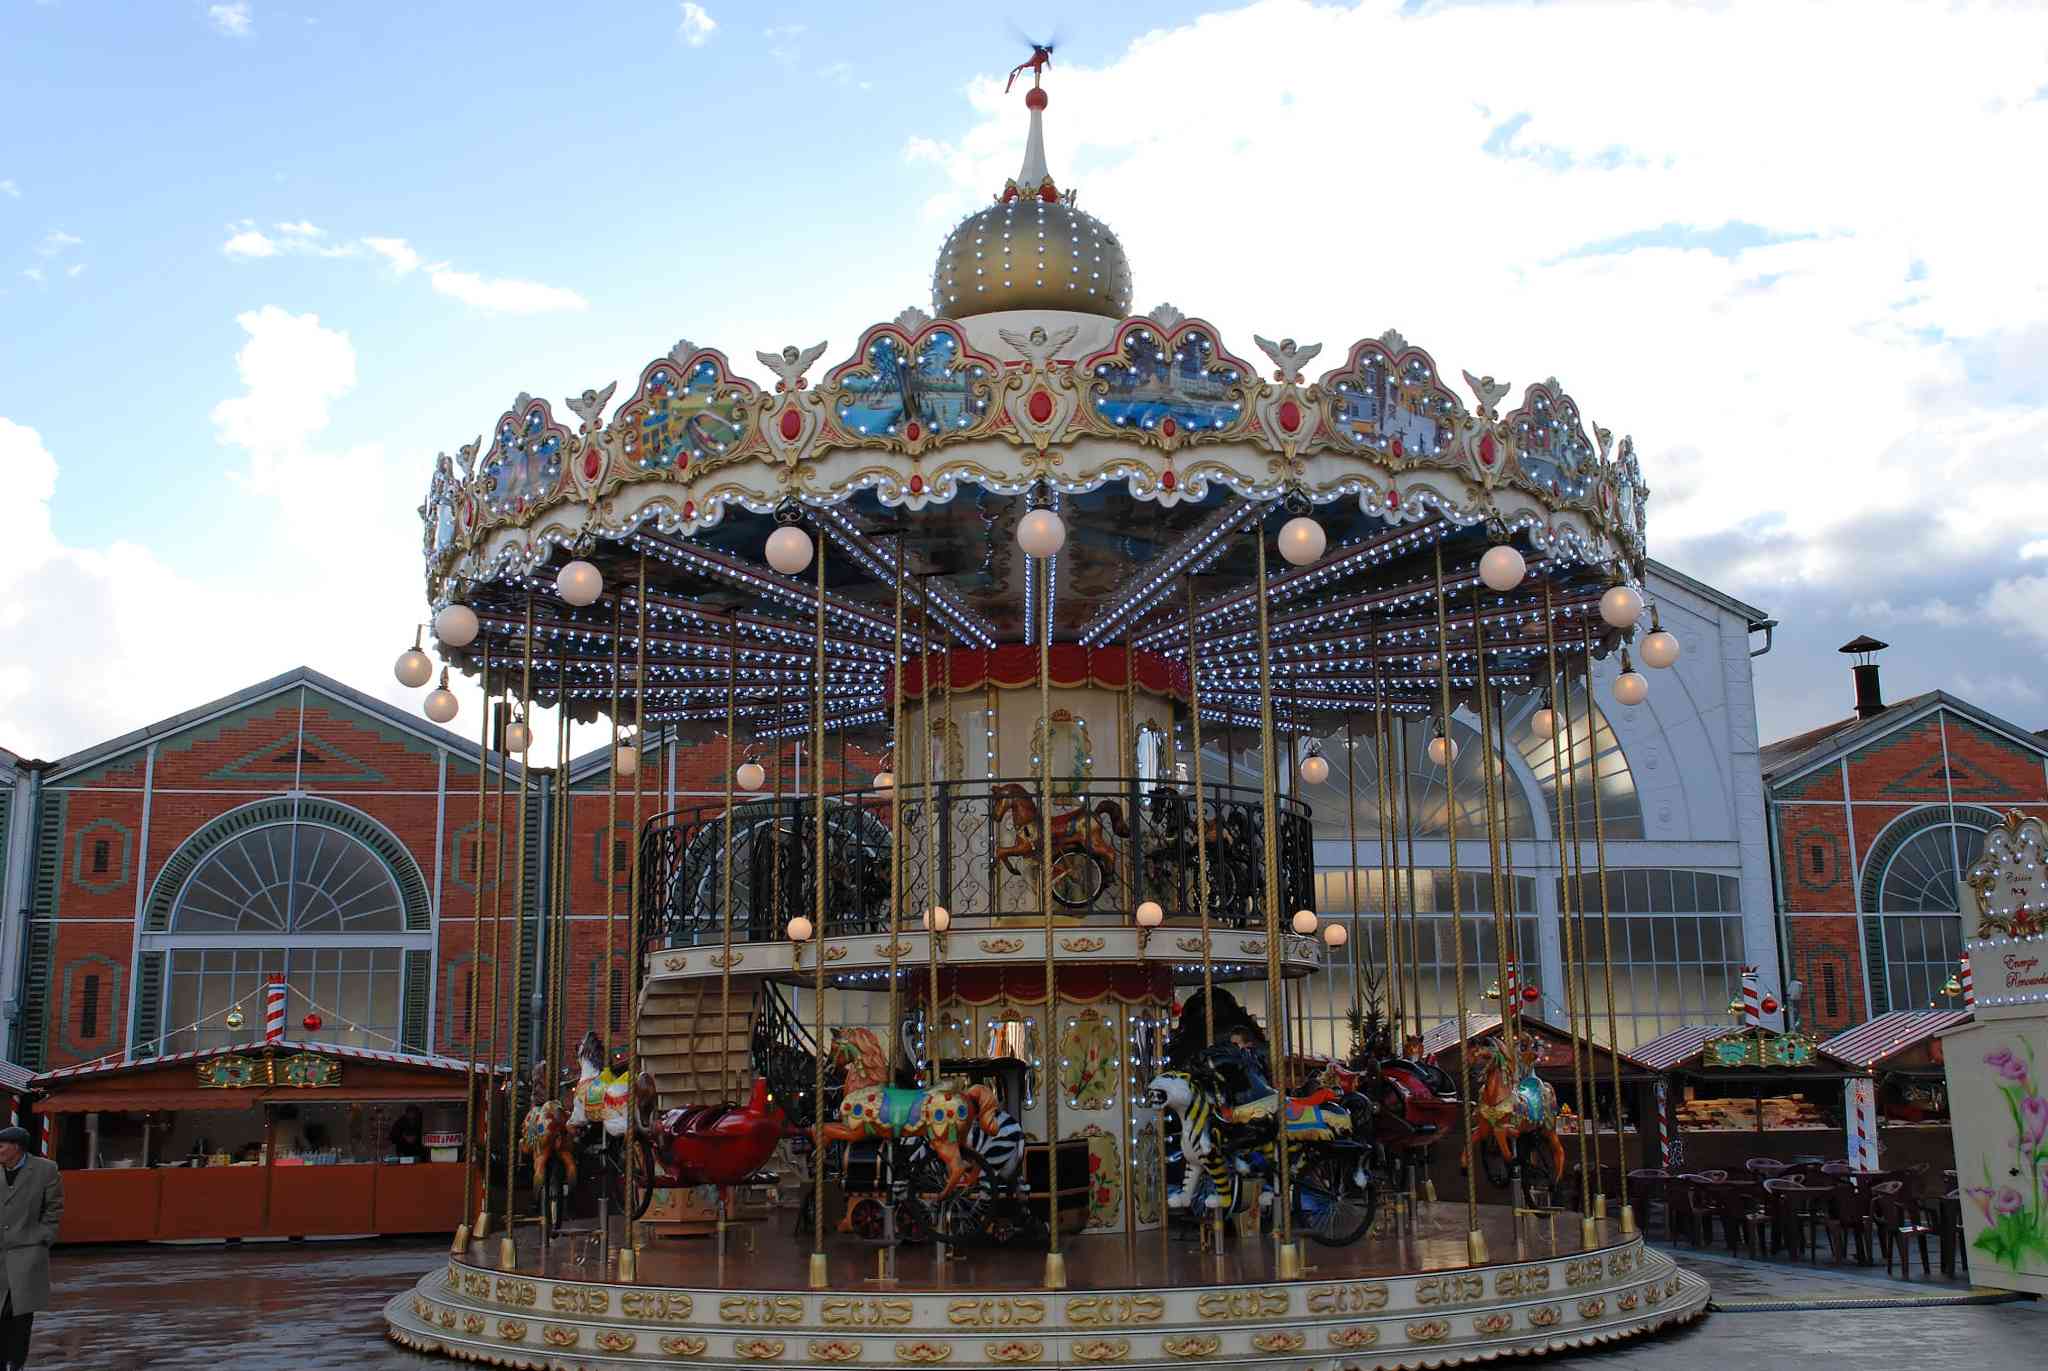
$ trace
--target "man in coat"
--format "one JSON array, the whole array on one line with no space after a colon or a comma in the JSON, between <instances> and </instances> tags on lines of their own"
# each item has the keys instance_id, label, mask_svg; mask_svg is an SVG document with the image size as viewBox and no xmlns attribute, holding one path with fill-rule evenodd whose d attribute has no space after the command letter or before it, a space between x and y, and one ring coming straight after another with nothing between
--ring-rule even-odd
<instances>
[{"instance_id":1,"label":"man in coat","mask_svg":"<svg viewBox=\"0 0 2048 1371\"><path fill-rule=\"evenodd\" d=\"M4 1197L0 1197L0 1249L4 1249L7 1281L5 1303L0 1305L0 1364L10 1371L26 1367L33 1317L50 1300L49 1251L55 1240L64 1203L60 1171L51 1160L27 1154L30 1136L23 1127L0 1128L0 1177L4 1177Z\"/></svg>"}]
</instances>

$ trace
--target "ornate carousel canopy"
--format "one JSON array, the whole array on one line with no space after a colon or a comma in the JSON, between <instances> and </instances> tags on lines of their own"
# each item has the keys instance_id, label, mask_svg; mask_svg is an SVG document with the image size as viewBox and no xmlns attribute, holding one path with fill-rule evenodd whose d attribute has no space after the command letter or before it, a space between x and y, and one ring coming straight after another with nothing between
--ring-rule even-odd
<instances>
[{"instance_id":1,"label":"ornate carousel canopy","mask_svg":"<svg viewBox=\"0 0 2048 1371\"><path fill-rule=\"evenodd\" d=\"M1547 615L1559 643L1611 651L1619 618L1596 613L1602 593L1643 576L1646 493L1631 440L1614 444L1555 379L1522 389L1464 371L1470 406L1429 353L1391 329L1337 348L1253 335L1256 363L1211 323L1168 306L1128 316L1130 268L1119 242L1045 171L1042 90L1030 90L1028 151L1020 175L948 236L934 273L934 315L914 307L870 328L834 363L826 341L753 353L772 381L736 374L727 352L685 340L638 371L563 402L520 394L479 439L437 459L422 513L429 600L473 609L481 636L441 635L449 662L474 673L485 642L521 639L530 604L536 626L532 697L588 720L635 684L639 619L645 566L647 714L652 723L723 720L734 635L740 714L757 737L807 726L813 691L816 587L806 556L784 575L764 553L780 521L827 545L825 698L830 728L881 723L893 678L895 584L905 592L904 653L990 653L1050 638L1083 651L1186 663L1193 642L1205 718L1256 717L1256 539L1295 517L1268 581L1274 701L1283 730L1357 707L1426 713L1438 709L1440 632L1454 691L1474 686L1483 641L1488 680L1513 692L1542 686ZM1018 524L1039 505L1055 513L1065 542L1046 559L1020 550ZM1527 574L1483 585L1480 558L1501 543L1516 548ZM557 594L560 568L575 560L597 569L602 595Z\"/></svg>"}]
</instances>

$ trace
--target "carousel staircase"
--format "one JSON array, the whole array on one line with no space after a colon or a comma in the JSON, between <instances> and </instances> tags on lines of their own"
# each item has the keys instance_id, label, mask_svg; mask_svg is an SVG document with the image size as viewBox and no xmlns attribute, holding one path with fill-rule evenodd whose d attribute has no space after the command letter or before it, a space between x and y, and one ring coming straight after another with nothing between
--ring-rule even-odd
<instances>
[{"instance_id":1,"label":"carousel staircase","mask_svg":"<svg viewBox=\"0 0 2048 1371\"><path fill-rule=\"evenodd\" d=\"M762 991L758 982L734 977L728 1011L722 1013L720 983L711 979L682 982L650 982L643 986L636 1027L638 1051L645 1067L654 1075L662 1109L721 1103L744 1096L754 1077L753 1026Z\"/></svg>"}]
</instances>

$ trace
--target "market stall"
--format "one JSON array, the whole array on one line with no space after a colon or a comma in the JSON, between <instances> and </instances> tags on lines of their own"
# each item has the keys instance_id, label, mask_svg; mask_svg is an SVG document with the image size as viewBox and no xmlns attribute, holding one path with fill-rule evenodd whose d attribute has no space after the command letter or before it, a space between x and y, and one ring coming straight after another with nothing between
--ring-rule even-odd
<instances>
[{"instance_id":1,"label":"market stall","mask_svg":"<svg viewBox=\"0 0 2048 1371\"><path fill-rule=\"evenodd\" d=\"M1875 1153L1867 1158L1873 1168L1892 1170L1924 1162L1935 1173L1955 1170L1942 1034L1953 1032L1974 1021L1970 1010L1922 1010L1890 1012L1820 1043L1819 1056L1851 1074L1844 1083L1844 1121L1849 1130L1844 1156L1855 1162L1859 1138L1875 1139ZM1858 1114L1864 1118L1864 1132L1857 1131Z\"/></svg>"},{"instance_id":2,"label":"market stall","mask_svg":"<svg viewBox=\"0 0 2048 1371\"><path fill-rule=\"evenodd\" d=\"M1842 1082L1849 1073L1820 1056L1817 1042L1803 1033L1781 1034L1761 1025L1682 1027L1638 1047L1635 1054L1661 1078L1658 1100L1647 1116L1658 1121L1658 1142L1644 1164L1675 1172L1715 1169L1739 1172L1752 1157L1784 1161L1813 1155L1833 1160L1845 1157Z\"/></svg>"},{"instance_id":3,"label":"market stall","mask_svg":"<svg viewBox=\"0 0 2048 1371\"><path fill-rule=\"evenodd\" d=\"M462 1119L469 1067L461 1060L279 1040L148 1059L99 1063L45 1073L33 1081L44 1094L34 1107L49 1123L49 1150L64 1174L67 1204L58 1240L80 1242L335 1236L453 1231L463 1221Z\"/></svg>"}]
</instances>

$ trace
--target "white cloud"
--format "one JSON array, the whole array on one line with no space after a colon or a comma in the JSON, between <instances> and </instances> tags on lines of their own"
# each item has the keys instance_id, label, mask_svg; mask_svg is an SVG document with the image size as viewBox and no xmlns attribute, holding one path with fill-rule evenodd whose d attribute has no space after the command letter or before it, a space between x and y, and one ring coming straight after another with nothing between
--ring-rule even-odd
<instances>
[{"instance_id":1,"label":"white cloud","mask_svg":"<svg viewBox=\"0 0 2048 1371\"><path fill-rule=\"evenodd\" d=\"M22 274L26 279L39 283L44 281L45 277L43 269L34 265L23 270Z\"/></svg>"},{"instance_id":2,"label":"white cloud","mask_svg":"<svg viewBox=\"0 0 2048 1371\"><path fill-rule=\"evenodd\" d=\"M402 275L410 273L421 265L422 258L403 238L367 237L362 241L368 249L388 262L396 274Z\"/></svg>"},{"instance_id":3,"label":"white cloud","mask_svg":"<svg viewBox=\"0 0 2048 1371\"><path fill-rule=\"evenodd\" d=\"M251 33L253 22L252 7L248 0L232 0L228 3L217 3L208 6L207 15L213 27L220 33L234 37L246 37Z\"/></svg>"},{"instance_id":4,"label":"white cloud","mask_svg":"<svg viewBox=\"0 0 2048 1371\"><path fill-rule=\"evenodd\" d=\"M356 385L355 353L349 338L308 315L268 306L237 317L246 339L235 360L242 390L215 409L217 431L232 455L227 467L254 516L236 537L236 554L183 570L137 542L71 545L55 535L50 512L59 492L59 463L35 430L0 417L0 482L17 495L8 538L0 542L0 675L0 740L31 755L57 756L237 689L302 662L401 701L384 661L419 596L416 461L391 461L376 444L340 449L325 442L331 411ZM359 612L320 612L343 583ZM92 654L75 651L79 623L93 623L97 642Z\"/></svg>"},{"instance_id":5,"label":"white cloud","mask_svg":"<svg viewBox=\"0 0 2048 1371\"><path fill-rule=\"evenodd\" d=\"M38 244L36 250L43 257L55 257L72 248L81 245L83 240L60 229L52 229Z\"/></svg>"},{"instance_id":6,"label":"white cloud","mask_svg":"<svg viewBox=\"0 0 2048 1371\"><path fill-rule=\"evenodd\" d=\"M8 198L17 199L21 198L21 192L16 181L10 178L0 179L0 194L5 194Z\"/></svg>"},{"instance_id":7,"label":"white cloud","mask_svg":"<svg viewBox=\"0 0 2048 1371\"><path fill-rule=\"evenodd\" d=\"M771 40L780 40L800 36L807 32L807 25L800 23L787 23L789 24L772 25L763 29L763 36Z\"/></svg>"},{"instance_id":8,"label":"white cloud","mask_svg":"<svg viewBox=\"0 0 2048 1371\"><path fill-rule=\"evenodd\" d=\"M261 232L253 229L242 229L234 232L222 246L223 253L231 257L254 258L264 258L277 255L279 248L277 242Z\"/></svg>"},{"instance_id":9,"label":"white cloud","mask_svg":"<svg viewBox=\"0 0 2048 1371\"><path fill-rule=\"evenodd\" d=\"M680 6L680 20L678 32L683 42L690 47L703 47L717 27L717 23L703 7L692 0L683 0Z\"/></svg>"},{"instance_id":10,"label":"white cloud","mask_svg":"<svg viewBox=\"0 0 2048 1371\"><path fill-rule=\"evenodd\" d=\"M292 236L303 238L318 238L324 236L324 231L308 221L301 220L294 222L281 222L274 226L279 232Z\"/></svg>"},{"instance_id":11,"label":"white cloud","mask_svg":"<svg viewBox=\"0 0 2048 1371\"><path fill-rule=\"evenodd\" d=\"M429 268L431 285L435 291L487 312L524 315L563 312L580 312L588 308L588 300L573 290L512 278L489 278L440 266Z\"/></svg>"},{"instance_id":12,"label":"white cloud","mask_svg":"<svg viewBox=\"0 0 2048 1371\"><path fill-rule=\"evenodd\" d=\"M66 276L74 278L80 276L86 271L86 264L82 263L77 263L66 268Z\"/></svg>"}]
</instances>

